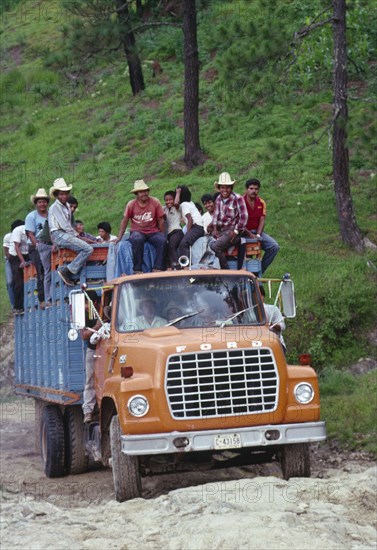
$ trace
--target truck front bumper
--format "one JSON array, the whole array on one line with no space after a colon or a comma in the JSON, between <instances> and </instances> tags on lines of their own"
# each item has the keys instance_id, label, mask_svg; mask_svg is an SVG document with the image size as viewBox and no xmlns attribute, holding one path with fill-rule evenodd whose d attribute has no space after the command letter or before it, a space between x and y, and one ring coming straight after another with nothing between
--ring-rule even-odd
<instances>
[{"instance_id":1,"label":"truck front bumper","mask_svg":"<svg viewBox=\"0 0 377 550\"><path fill-rule=\"evenodd\" d=\"M235 440L239 442L238 448L255 447L264 447L289 444L322 441L326 439L325 421L279 425L268 425L221 430L210 430L183 432L179 432L133 435L121 435L122 452L128 455L143 455L184 452L217 450L227 448L233 448L231 444L227 447L219 447L219 437L226 441L228 436L229 441Z\"/></svg>"}]
</instances>

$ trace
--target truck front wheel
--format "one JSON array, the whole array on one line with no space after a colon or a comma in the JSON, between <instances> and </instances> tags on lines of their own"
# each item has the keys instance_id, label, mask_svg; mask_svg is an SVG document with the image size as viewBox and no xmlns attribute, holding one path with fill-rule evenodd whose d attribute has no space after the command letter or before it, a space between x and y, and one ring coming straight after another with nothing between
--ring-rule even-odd
<instances>
[{"instance_id":1,"label":"truck front wheel","mask_svg":"<svg viewBox=\"0 0 377 550\"><path fill-rule=\"evenodd\" d=\"M138 457L126 455L121 451L121 433L118 415L112 417L110 428L110 442L112 462L112 467L115 495L117 502L123 502L141 496L141 479L139 471L139 464Z\"/></svg>"},{"instance_id":2,"label":"truck front wheel","mask_svg":"<svg viewBox=\"0 0 377 550\"><path fill-rule=\"evenodd\" d=\"M279 458L281 465L283 477L286 481L293 477L310 477L310 460L309 443L298 443L296 444L289 444L284 446L279 452Z\"/></svg>"},{"instance_id":3,"label":"truck front wheel","mask_svg":"<svg viewBox=\"0 0 377 550\"><path fill-rule=\"evenodd\" d=\"M40 440L41 455L45 473L47 477L52 478L57 477L61 477L65 475L65 443L63 417L59 407L55 405L49 405L43 408L41 421Z\"/></svg>"}]
</instances>

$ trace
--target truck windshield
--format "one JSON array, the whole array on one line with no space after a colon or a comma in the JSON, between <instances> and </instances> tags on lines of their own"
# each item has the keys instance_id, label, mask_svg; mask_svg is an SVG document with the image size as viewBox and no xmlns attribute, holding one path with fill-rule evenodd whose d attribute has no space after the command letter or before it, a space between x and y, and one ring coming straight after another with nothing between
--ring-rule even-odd
<instances>
[{"instance_id":1,"label":"truck windshield","mask_svg":"<svg viewBox=\"0 0 377 550\"><path fill-rule=\"evenodd\" d=\"M131 332L172 325L181 329L189 328L234 325L257 325L264 324L264 309L252 280L244 276L229 276L225 275L213 276L198 275L188 272L188 276L172 277L161 277L123 283L120 290L117 313L117 331L122 332Z\"/></svg>"}]
</instances>

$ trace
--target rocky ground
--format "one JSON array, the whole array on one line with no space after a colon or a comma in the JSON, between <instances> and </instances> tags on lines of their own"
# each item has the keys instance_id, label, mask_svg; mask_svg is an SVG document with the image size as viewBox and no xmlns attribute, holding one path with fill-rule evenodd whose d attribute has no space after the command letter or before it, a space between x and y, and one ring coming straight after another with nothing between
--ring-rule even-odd
<instances>
[{"instance_id":1,"label":"rocky ground","mask_svg":"<svg viewBox=\"0 0 377 550\"><path fill-rule=\"evenodd\" d=\"M94 470L85 474L50 480L44 476L40 459L34 449L34 407L32 399L12 399L12 349L3 332L0 371L2 389L1 424L0 428L1 458L0 466L2 510L0 539L2 550L21 548L41 550L53 547L57 549L170 549L279 549L283 548L312 549L373 549L377 548L376 493L377 466L366 453L343 451L334 444L312 445L312 478L283 481L279 463L217 469L208 469L193 463L191 471L143 478L143 497L123 504L114 501L111 469Z\"/></svg>"}]
</instances>

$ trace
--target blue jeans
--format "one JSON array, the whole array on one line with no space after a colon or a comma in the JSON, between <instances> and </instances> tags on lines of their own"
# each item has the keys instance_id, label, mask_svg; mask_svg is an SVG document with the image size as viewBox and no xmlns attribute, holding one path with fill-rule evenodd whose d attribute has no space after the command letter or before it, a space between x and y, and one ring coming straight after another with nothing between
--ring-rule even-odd
<instances>
[{"instance_id":1,"label":"blue jeans","mask_svg":"<svg viewBox=\"0 0 377 550\"><path fill-rule=\"evenodd\" d=\"M44 289L45 301L47 302L51 301L51 257L52 245L47 244L43 242L38 242L38 250L41 262L43 266L44 272Z\"/></svg>"},{"instance_id":2,"label":"blue jeans","mask_svg":"<svg viewBox=\"0 0 377 550\"><path fill-rule=\"evenodd\" d=\"M72 274L77 274L81 269L85 263L87 259L93 252L93 247L77 237L73 234L65 232L61 230L56 230L52 232L51 237L54 243L55 244L62 248L66 248L74 251L78 253L75 259L70 263L66 266Z\"/></svg>"},{"instance_id":3,"label":"blue jeans","mask_svg":"<svg viewBox=\"0 0 377 550\"><path fill-rule=\"evenodd\" d=\"M262 260L261 268L262 274L266 271L267 267L271 264L278 252L279 252L280 248L277 242L271 237L267 233L262 232L261 236L262 242L261 246L264 253Z\"/></svg>"},{"instance_id":4,"label":"blue jeans","mask_svg":"<svg viewBox=\"0 0 377 550\"><path fill-rule=\"evenodd\" d=\"M116 275L115 276L117 258L117 254L118 250L117 249L118 245L113 242L109 242L108 252L106 266L106 280L108 281L113 279Z\"/></svg>"},{"instance_id":5,"label":"blue jeans","mask_svg":"<svg viewBox=\"0 0 377 550\"><path fill-rule=\"evenodd\" d=\"M87 347L86 351L85 362L85 385L83 393L83 403L82 408L84 414L92 413L95 407L96 403L96 395L94 385L94 371L96 350L93 350Z\"/></svg>"},{"instance_id":6,"label":"blue jeans","mask_svg":"<svg viewBox=\"0 0 377 550\"><path fill-rule=\"evenodd\" d=\"M6 282L7 290L11 306L14 307L15 301L12 282L13 280L12 273L12 269L10 263L8 259L6 259L5 262L5 270Z\"/></svg>"},{"instance_id":7,"label":"blue jeans","mask_svg":"<svg viewBox=\"0 0 377 550\"><path fill-rule=\"evenodd\" d=\"M117 250L114 273L112 278L117 277L124 275L129 275L133 274L133 269L132 248L131 243L127 240L121 240L114 248L114 252Z\"/></svg>"},{"instance_id":8,"label":"blue jeans","mask_svg":"<svg viewBox=\"0 0 377 550\"><path fill-rule=\"evenodd\" d=\"M142 271L144 244L146 241L153 245L156 251L156 257L153 269L164 270L165 253L166 245L166 236L160 231L150 234L146 234L136 231L132 231L129 240L131 242L133 255L133 264L134 271Z\"/></svg>"},{"instance_id":9,"label":"blue jeans","mask_svg":"<svg viewBox=\"0 0 377 550\"><path fill-rule=\"evenodd\" d=\"M33 247L32 245L29 245L29 254L32 264L35 266L37 274L37 285L38 299L39 303L44 302L45 298L44 289L44 270L38 249Z\"/></svg>"}]
</instances>

